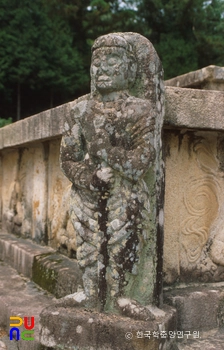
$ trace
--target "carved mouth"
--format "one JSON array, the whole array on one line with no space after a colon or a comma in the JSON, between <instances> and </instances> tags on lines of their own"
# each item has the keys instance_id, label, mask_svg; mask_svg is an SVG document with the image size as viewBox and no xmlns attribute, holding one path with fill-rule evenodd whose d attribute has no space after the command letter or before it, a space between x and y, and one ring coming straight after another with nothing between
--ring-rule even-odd
<instances>
[{"instance_id":1,"label":"carved mouth","mask_svg":"<svg viewBox=\"0 0 224 350\"><path fill-rule=\"evenodd\" d=\"M110 80L111 79L107 76L100 76L97 78L97 82L109 82Z\"/></svg>"}]
</instances>

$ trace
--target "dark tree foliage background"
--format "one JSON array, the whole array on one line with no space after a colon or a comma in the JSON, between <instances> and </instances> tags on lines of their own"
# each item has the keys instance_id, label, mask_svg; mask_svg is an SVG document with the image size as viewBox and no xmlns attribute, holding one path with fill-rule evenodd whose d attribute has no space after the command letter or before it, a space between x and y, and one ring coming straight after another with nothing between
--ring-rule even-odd
<instances>
[{"instance_id":1,"label":"dark tree foliage background","mask_svg":"<svg viewBox=\"0 0 224 350\"><path fill-rule=\"evenodd\" d=\"M163 63L166 79L212 64L224 66L224 0L109 0L0 0L0 120L12 118L13 122L20 119L66 102L89 92L89 71L92 43L99 35L119 31L134 31L146 36L154 45Z\"/></svg>"}]
</instances>

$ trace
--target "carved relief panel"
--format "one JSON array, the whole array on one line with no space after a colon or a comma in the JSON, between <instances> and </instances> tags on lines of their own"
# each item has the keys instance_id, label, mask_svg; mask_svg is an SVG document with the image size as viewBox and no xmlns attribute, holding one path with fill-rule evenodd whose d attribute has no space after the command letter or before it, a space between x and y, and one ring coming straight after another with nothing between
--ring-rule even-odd
<instances>
[{"instance_id":1,"label":"carved relief panel","mask_svg":"<svg viewBox=\"0 0 224 350\"><path fill-rule=\"evenodd\" d=\"M165 282L170 283L178 281L201 281L205 282L214 281L222 281L224 277L224 233L222 227L224 204L224 183L222 165L222 136L215 133L207 132L180 131L175 133L166 131L166 165L165 220L164 268Z\"/></svg>"}]
</instances>

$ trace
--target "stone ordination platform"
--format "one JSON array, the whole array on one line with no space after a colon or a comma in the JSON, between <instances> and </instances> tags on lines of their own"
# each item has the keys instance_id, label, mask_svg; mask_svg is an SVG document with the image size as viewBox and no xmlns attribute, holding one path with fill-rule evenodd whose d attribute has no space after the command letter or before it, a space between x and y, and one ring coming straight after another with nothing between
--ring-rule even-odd
<instances>
[{"instance_id":1,"label":"stone ordination platform","mask_svg":"<svg viewBox=\"0 0 224 350\"><path fill-rule=\"evenodd\" d=\"M165 349L170 350L176 350L176 346L172 340L152 338L137 338L137 332L158 331L172 331L176 329L176 312L173 307L165 306L154 321L141 321L126 317L98 313L81 309L69 308L64 298L56 300L53 295L45 291L32 281L23 275L36 279L35 274L39 268L39 278L37 282L48 290L51 289L54 295L58 293L63 296L76 290L79 281L78 272L74 273L75 262L56 253L52 249L38 246L30 241L15 236L10 234L2 233L0 241L0 326L9 331L9 317L13 315L26 316L35 316L35 341L26 342L21 340L16 343L12 341L5 335L1 340L8 346L7 350L25 350L60 349L60 343L67 349L83 350L95 348L101 350L119 349L130 350L144 349L149 350ZM42 346L39 342L39 317L42 310L42 325L41 340ZM20 276L9 264L15 267L18 255L23 263L18 266ZM52 271L55 276L55 290L52 289ZM73 286L69 285L69 273L71 278L73 270ZM86 347L88 339L91 339L91 347ZM60 320L57 319L60 310ZM52 330L55 336L50 335ZM67 266L69 260L71 265ZM62 272L57 275L57 271ZM63 273L65 279L63 283Z\"/></svg>"},{"instance_id":2,"label":"stone ordination platform","mask_svg":"<svg viewBox=\"0 0 224 350\"><path fill-rule=\"evenodd\" d=\"M72 307L64 298L56 300L53 296L44 291L32 281L17 273L14 269L2 261L0 265L0 327L4 327L8 332L10 315L30 316L34 314L36 323L35 342L20 341L16 343L9 340L8 335L3 336L2 341L8 346L7 350L26 350L59 349L62 345L64 349L81 350L97 349L102 350L145 350L183 350L198 349L209 350L214 349L219 350L223 349L223 334L222 329L224 322L224 306L223 284L219 283L205 284L201 286L194 284L185 289L186 285L180 285L179 288L167 287L164 294L166 304L163 309L165 317L151 321L142 321L127 317L114 315L102 314L88 310ZM37 257L43 269L53 265L57 271L63 262L63 255L57 265L51 260L58 259L59 255L52 250L41 247L37 250L37 245L27 240L10 235L2 234L0 242L1 259L10 262L9 253L13 251L15 245L19 251L24 250L33 262ZM147 338L147 331L174 331L177 330L200 331L200 339L185 339L180 342L176 339L169 343L167 339ZM40 313L42 326L41 339L42 346L39 342L39 317ZM18 266L21 272L31 277L33 272ZM11 256L11 264L14 264L13 254ZM91 338L91 346L88 347L87 343ZM137 332L143 332L144 337L139 333L137 338ZM66 271L64 266L61 271ZM206 329L210 331L201 332Z\"/></svg>"}]
</instances>

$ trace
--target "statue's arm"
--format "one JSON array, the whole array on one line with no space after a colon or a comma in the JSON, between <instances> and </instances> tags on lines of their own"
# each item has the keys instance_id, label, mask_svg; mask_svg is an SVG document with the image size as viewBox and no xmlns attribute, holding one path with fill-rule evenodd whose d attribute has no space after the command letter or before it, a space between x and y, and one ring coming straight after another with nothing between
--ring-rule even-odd
<instances>
[{"instance_id":1,"label":"statue's arm","mask_svg":"<svg viewBox=\"0 0 224 350\"><path fill-rule=\"evenodd\" d=\"M81 131L80 125L77 123L70 127L68 123L67 123L64 131L61 143L60 152L60 166L63 172L68 179L74 184L78 187L83 188L90 188L91 181L92 177L93 166L90 162L90 160L86 151L85 142L84 138Z\"/></svg>"},{"instance_id":2,"label":"statue's arm","mask_svg":"<svg viewBox=\"0 0 224 350\"><path fill-rule=\"evenodd\" d=\"M100 159L104 161L114 170L119 172L122 176L127 178L132 181L136 181L146 172L150 165L150 162L154 159L153 136L153 120L149 121L148 114L142 116L133 126L133 130L130 131L131 139L131 146L129 149L121 146L112 145L109 139L107 131L101 131L100 135L98 135L98 139L96 139L92 145L92 149L94 149L94 153L98 155Z\"/></svg>"},{"instance_id":3,"label":"statue's arm","mask_svg":"<svg viewBox=\"0 0 224 350\"><path fill-rule=\"evenodd\" d=\"M82 132L79 122L70 127L70 129L67 122L64 132L61 143L60 152L60 166L63 172L68 179L78 188L85 189L89 189L96 192L100 188L108 188L109 184L112 180L112 174L109 168L98 170L92 161L86 149L85 139Z\"/></svg>"}]
</instances>

